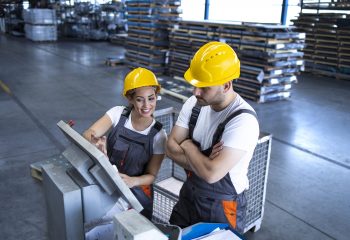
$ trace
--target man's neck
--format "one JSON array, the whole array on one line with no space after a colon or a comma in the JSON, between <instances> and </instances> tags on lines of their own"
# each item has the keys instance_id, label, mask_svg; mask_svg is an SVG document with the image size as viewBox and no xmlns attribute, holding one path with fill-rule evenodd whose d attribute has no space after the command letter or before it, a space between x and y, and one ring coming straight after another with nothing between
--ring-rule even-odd
<instances>
[{"instance_id":1,"label":"man's neck","mask_svg":"<svg viewBox=\"0 0 350 240\"><path fill-rule=\"evenodd\" d=\"M232 91L230 91L226 96L223 102L217 105L211 105L211 107L214 111L219 112L223 110L227 107L233 102L236 100L237 94L236 92Z\"/></svg>"}]
</instances>

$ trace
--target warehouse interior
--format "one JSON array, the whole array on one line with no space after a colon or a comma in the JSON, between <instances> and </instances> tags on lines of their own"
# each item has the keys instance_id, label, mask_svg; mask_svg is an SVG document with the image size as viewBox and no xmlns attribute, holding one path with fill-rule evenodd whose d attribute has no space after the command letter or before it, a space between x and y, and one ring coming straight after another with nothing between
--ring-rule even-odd
<instances>
[{"instance_id":1,"label":"warehouse interior","mask_svg":"<svg viewBox=\"0 0 350 240\"><path fill-rule=\"evenodd\" d=\"M271 134L270 150L264 177L265 182L260 223L255 232L251 229L242 236L247 240L280 239L347 239L350 226L350 160L349 156L350 136L350 109L349 105L350 95L350 1L341 0L321 1L317 0L289 1L284 0L270 5L279 9L279 14L266 20L218 19L219 13L210 18L210 7L215 1L201 1L198 7L198 13L189 14L190 1L116 1L108 5L99 4L100 12L113 13L113 24L100 21L99 27L93 27L91 20L97 21L96 12L91 15L71 14L68 22L67 9L74 9L74 3L36 1L24 2L33 9L50 9L49 14L55 12L55 20L38 24L37 12L22 13L24 1L1 0L0 31L0 218L2 239L50 239L48 216L42 180L33 176L33 164L41 163L61 154L70 143L57 126L58 121L74 121L73 128L80 134L113 106L128 104L122 94L124 76L133 68L140 66L150 69L155 72L162 86L161 99L157 101L157 110L169 108L179 111L183 103L191 94L191 87L183 82L183 74L197 48L208 41L225 41L236 50L241 60L241 76L234 86L236 90L255 110L258 115L261 133ZM85 12L84 8L97 9L94 2L76 2L75 11ZM151 9L155 6L160 10L153 14L140 15L144 8ZM231 22L228 21L255 21L255 23ZM48 27L48 31L40 29L34 26Z\"/></svg>"}]
</instances>

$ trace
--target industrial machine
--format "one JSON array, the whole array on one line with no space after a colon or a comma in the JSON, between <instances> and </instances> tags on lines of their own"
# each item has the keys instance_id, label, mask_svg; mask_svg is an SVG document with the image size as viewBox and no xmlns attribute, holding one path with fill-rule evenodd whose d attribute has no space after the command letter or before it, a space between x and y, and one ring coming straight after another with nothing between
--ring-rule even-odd
<instances>
[{"instance_id":1,"label":"industrial machine","mask_svg":"<svg viewBox=\"0 0 350 240\"><path fill-rule=\"evenodd\" d=\"M50 240L87 240L91 239L95 240L150 239L168 239L154 224L138 213L144 208L142 206L119 175L116 167L111 165L107 157L66 123L61 120L57 125L71 143L60 156L67 160L65 164L46 164L42 166L43 183L47 207L48 221L48 231Z\"/></svg>"}]
</instances>

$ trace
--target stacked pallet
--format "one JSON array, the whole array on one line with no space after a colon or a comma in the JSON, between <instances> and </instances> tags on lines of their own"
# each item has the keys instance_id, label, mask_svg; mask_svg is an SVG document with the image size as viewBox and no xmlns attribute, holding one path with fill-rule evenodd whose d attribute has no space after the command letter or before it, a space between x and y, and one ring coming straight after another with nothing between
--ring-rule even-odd
<instances>
[{"instance_id":1,"label":"stacked pallet","mask_svg":"<svg viewBox=\"0 0 350 240\"><path fill-rule=\"evenodd\" d=\"M350 71L349 62L349 49L348 47L350 43L349 24L350 22L346 14L334 13L320 13L316 14L306 13L300 13L298 19L293 21L298 30L306 32L306 41L307 45L305 49L306 71L327 75L341 77L347 77L343 74ZM305 28L305 22L313 26L313 28Z\"/></svg>"},{"instance_id":2,"label":"stacked pallet","mask_svg":"<svg viewBox=\"0 0 350 240\"><path fill-rule=\"evenodd\" d=\"M33 41L57 41L57 29L56 14L55 10L49 9L27 9L23 11L23 18L25 22L25 37Z\"/></svg>"},{"instance_id":3,"label":"stacked pallet","mask_svg":"<svg viewBox=\"0 0 350 240\"><path fill-rule=\"evenodd\" d=\"M236 24L220 22L196 21L182 21L173 28L169 36L170 40L169 71L172 76L182 77L188 66L194 52L202 45L210 41L219 41L228 43L237 53L241 61L241 77L233 83L235 90L244 97L257 102L266 102L287 99L291 96L291 84L297 81L296 75L303 70L304 65L303 54L300 50L304 47L305 33L294 32L292 28L284 26L255 24Z\"/></svg>"},{"instance_id":4,"label":"stacked pallet","mask_svg":"<svg viewBox=\"0 0 350 240\"><path fill-rule=\"evenodd\" d=\"M339 71L342 75L339 77L350 80L350 19L341 19L337 22L339 29L338 27L337 34L337 38L339 46L338 49L338 67Z\"/></svg>"},{"instance_id":5,"label":"stacked pallet","mask_svg":"<svg viewBox=\"0 0 350 240\"><path fill-rule=\"evenodd\" d=\"M313 0L303 1L302 10L307 9L308 13L301 12L297 19L293 20L295 28L299 31L304 31L306 34L306 47L304 50L305 54L306 68L305 70L316 74L331 76L341 79L350 79L350 0L336 0L325 2ZM329 9L333 11L333 13L329 13ZM313 10L313 14L309 12Z\"/></svg>"},{"instance_id":6,"label":"stacked pallet","mask_svg":"<svg viewBox=\"0 0 350 240\"><path fill-rule=\"evenodd\" d=\"M166 53L169 45L168 38L168 29L170 25L179 20L180 7L180 1L170 0L125 0L126 8L126 14L128 30L128 35L126 39L126 63L131 67L144 67L150 69L156 74L163 74L165 71L165 67Z\"/></svg>"},{"instance_id":7,"label":"stacked pallet","mask_svg":"<svg viewBox=\"0 0 350 240\"><path fill-rule=\"evenodd\" d=\"M297 31L304 32L306 35L305 42L305 46L303 50L304 54L304 58L305 64L306 69L313 64L313 56L312 58L315 48L315 40L314 30L316 22L318 22L318 15L316 14L309 13L307 14L301 14L298 19L299 20L291 20L296 28Z\"/></svg>"}]
</instances>

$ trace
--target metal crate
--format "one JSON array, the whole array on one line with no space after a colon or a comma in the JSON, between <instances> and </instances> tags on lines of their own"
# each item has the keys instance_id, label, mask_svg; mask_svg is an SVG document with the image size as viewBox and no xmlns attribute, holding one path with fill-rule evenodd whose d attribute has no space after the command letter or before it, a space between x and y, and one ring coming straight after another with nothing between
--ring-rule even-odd
<instances>
[{"instance_id":1,"label":"metal crate","mask_svg":"<svg viewBox=\"0 0 350 240\"><path fill-rule=\"evenodd\" d=\"M183 182L186 180L186 174L183 168L178 165L168 158L165 158L163 161L154 184L154 200L152 221L156 223L167 224L173 208L178 200L178 196L171 192L161 187L156 184L163 180L173 177ZM170 108L163 109L155 111L154 116L156 120L162 123L165 130L168 135L175 123L178 113L171 106Z\"/></svg>"},{"instance_id":2,"label":"metal crate","mask_svg":"<svg viewBox=\"0 0 350 240\"><path fill-rule=\"evenodd\" d=\"M178 199L178 195L156 184L164 180L172 177L183 182L186 181L187 176L183 168L178 165L168 158L165 158L158 173L157 177L153 186L153 196L154 200L153 207L153 212L152 221L156 223L169 224L169 220L173 207L177 203Z\"/></svg>"},{"instance_id":3,"label":"metal crate","mask_svg":"<svg viewBox=\"0 0 350 240\"><path fill-rule=\"evenodd\" d=\"M272 134L260 133L259 139L249 166L248 173L248 177L250 184L248 191L246 193L247 203L246 220L244 232L251 230L255 232L260 228L263 216L266 191L266 187L270 156ZM181 181L186 181L186 174L182 167L181 167L169 159L165 159L162 164L156 179L154 187L153 221L157 223L169 224L169 220L172 210L178 199L177 195L157 185L157 183L165 179L172 177ZM171 129L172 125L167 125Z\"/></svg>"},{"instance_id":4,"label":"metal crate","mask_svg":"<svg viewBox=\"0 0 350 240\"><path fill-rule=\"evenodd\" d=\"M255 232L259 230L260 228L263 216L266 192L267 179L270 159L271 145L272 135L265 133L260 133L259 139L252 158L249 165L248 174L249 184L249 188L246 193L247 203L246 216L246 220L244 232L251 230Z\"/></svg>"}]
</instances>

